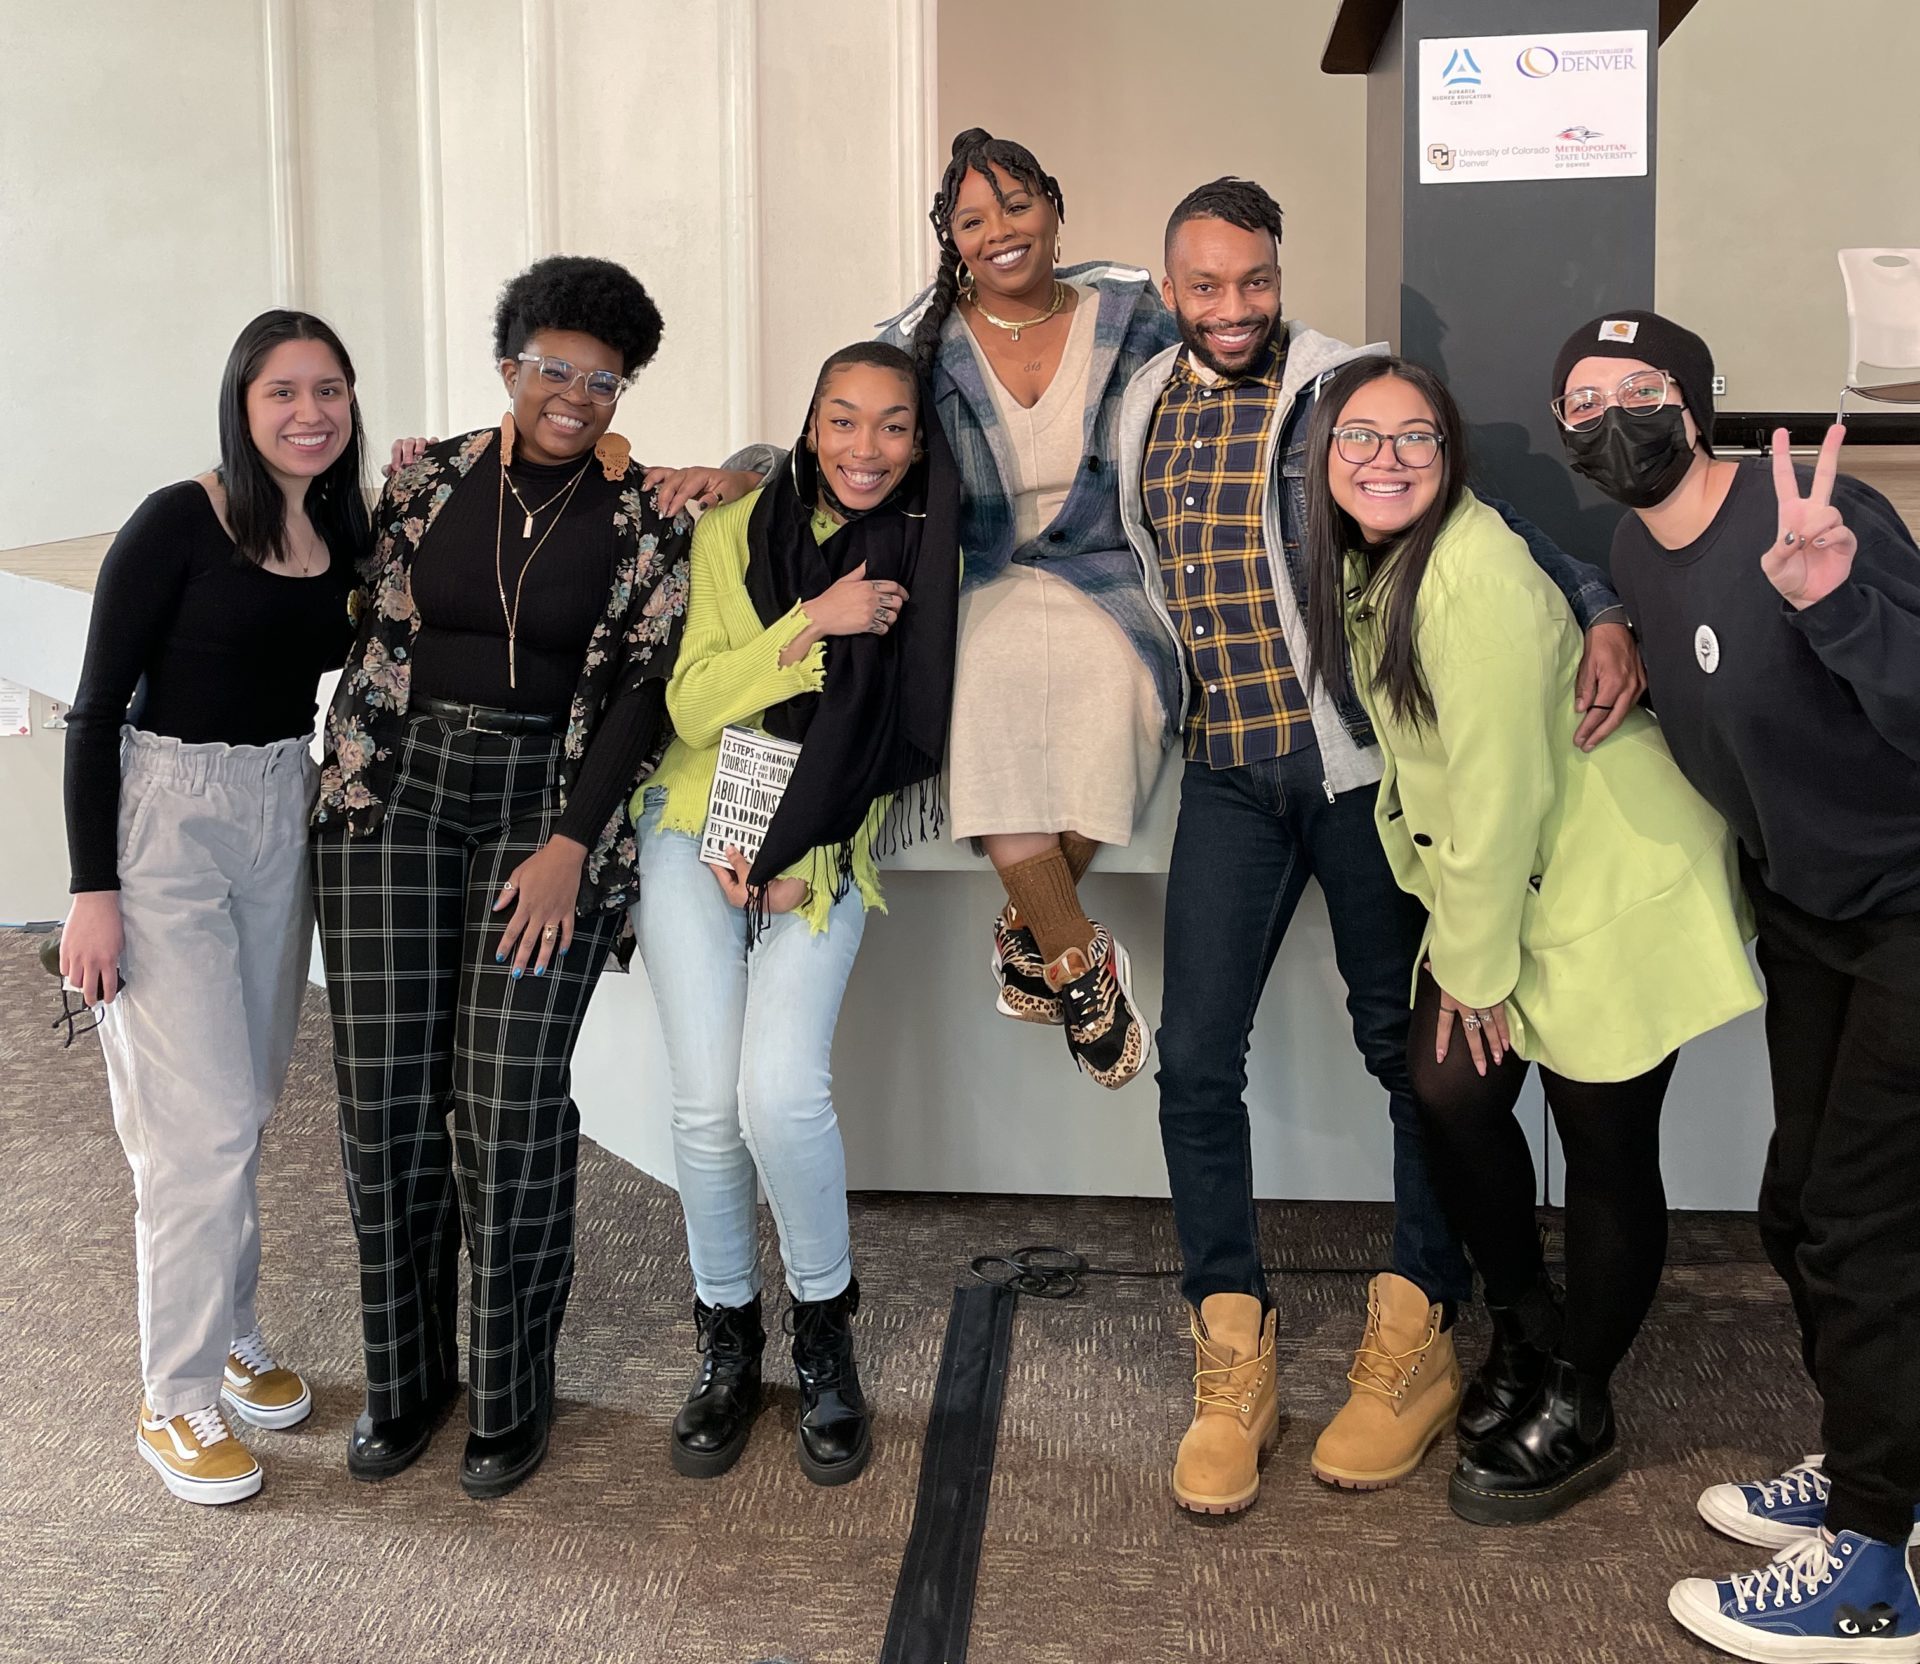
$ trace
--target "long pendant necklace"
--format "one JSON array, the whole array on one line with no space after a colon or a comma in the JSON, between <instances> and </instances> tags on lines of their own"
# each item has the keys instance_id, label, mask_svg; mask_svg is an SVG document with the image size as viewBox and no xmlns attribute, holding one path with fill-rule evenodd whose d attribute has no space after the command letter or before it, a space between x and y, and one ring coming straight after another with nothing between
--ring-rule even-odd
<instances>
[{"instance_id":1,"label":"long pendant necklace","mask_svg":"<svg viewBox=\"0 0 1920 1664\"><path fill-rule=\"evenodd\" d=\"M565 493L571 489L571 485L564 486L544 503L535 508L529 508L524 498L518 490L517 486L503 467L507 489L512 492L524 514L524 519L522 535L523 540L532 540L535 516L553 505Z\"/></svg>"},{"instance_id":2,"label":"long pendant necklace","mask_svg":"<svg viewBox=\"0 0 1920 1664\"><path fill-rule=\"evenodd\" d=\"M1045 311L1032 318L1017 320L1002 319L987 310L977 297L977 291L970 291L969 297L977 314L990 324L1010 333L1012 341L1019 342L1023 330L1036 327L1050 320L1062 310L1071 292L1068 285L1056 278L1050 304Z\"/></svg>"},{"instance_id":3,"label":"long pendant necklace","mask_svg":"<svg viewBox=\"0 0 1920 1664\"><path fill-rule=\"evenodd\" d=\"M546 507L557 501L560 510L528 555L520 570L510 607L505 586L502 559L502 542L505 494L508 485L506 464L501 462L496 523L496 581L504 620L507 626L507 638L510 688L517 688L517 658L516 651L517 621L525 579L528 571L544 545L562 519L568 501L583 479L595 458L591 454L570 482ZM530 530L532 520L529 514L527 523Z\"/></svg>"}]
</instances>

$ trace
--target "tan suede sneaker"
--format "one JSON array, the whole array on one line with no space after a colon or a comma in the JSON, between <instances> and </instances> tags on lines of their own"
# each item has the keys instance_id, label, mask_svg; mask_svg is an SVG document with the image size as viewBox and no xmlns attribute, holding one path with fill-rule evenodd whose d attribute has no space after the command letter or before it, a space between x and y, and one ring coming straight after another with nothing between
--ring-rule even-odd
<instances>
[{"instance_id":1,"label":"tan suede sneaker","mask_svg":"<svg viewBox=\"0 0 1920 1664\"><path fill-rule=\"evenodd\" d=\"M196 1504L228 1504L256 1494L262 1486L262 1471L250 1452L234 1438L217 1404L169 1418L151 1413L143 1398L137 1419L136 1446L141 1456L158 1472L170 1493Z\"/></svg>"},{"instance_id":2,"label":"tan suede sneaker","mask_svg":"<svg viewBox=\"0 0 1920 1664\"><path fill-rule=\"evenodd\" d=\"M1413 1472L1441 1433L1453 1423L1462 1395L1462 1382L1450 1332L1441 1330L1442 1312L1416 1284L1393 1273L1381 1273L1370 1284L1367 1324L1348 1379L1353 1384L1349 1400L1319 1437L1311 1457L1312 1472L1324 1482L1345 1488L1367 1490L1388 1486Z\"/></svg>"},{"instance_id":3,"label":"tan suede sneaker","mask_svg":"<svg viewBox=\"0 0 1920 1664\"><path fill-rule=\"evenodd\" d=\"M303 1380L296 1373L279 1365L266 1347L258 1329L235 1342L226 1364L221 1398L243 1421L267 1429L285 1429L306 1420L311 1411L311 1396Z\"/></svg>"},{"instance_id":4,"label":"tan suede sneaker","mask_svg":"<svg viewBox=\"0 0 1920 1664\"><path fill-rule=\"evenodd\" d=\"M1193 1512L1232 1514L1251 1506L1259 1491L1259 1457L1278 1437L1279 1418L1275 1361L1276 1311L1262 1316L1258 1297L1232 1293L1209 1296L1189 1323L1196 1348L1194 1418L1179 1447L1171 1481L1176 1503Z\"/></svg>"}]
</instances>

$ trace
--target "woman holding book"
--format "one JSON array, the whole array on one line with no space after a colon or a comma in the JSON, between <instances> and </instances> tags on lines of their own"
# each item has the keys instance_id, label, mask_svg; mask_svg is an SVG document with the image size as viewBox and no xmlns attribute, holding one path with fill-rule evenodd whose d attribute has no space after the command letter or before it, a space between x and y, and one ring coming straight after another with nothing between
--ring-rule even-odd
<instances>
[{"instance_id":1,"label":"woman holding book","mask_svg":"<svg viewBox=\"0 0 1920 1664\"><path fill-rule=\"evenodd\" d=\"M642 884L632 915L656 999L672 1077L674 1150L694 1280L700 1371L672 1430L671 1460L683 1475L712 1478L731 1467L745 1447L759 1403L764 1332L757 1262L756 1184L764 1186L776 1220L792 1303L787 1321L800 1388L799 1463L815 1483L840 1484L860 1474L870 1454L869 1416L855 1368L850 1324L860 1293L852 1272L843 1151L830 1091L830 1054L837 1016L869 908L882 907L874 851L922 831L946 742L958 600L958 479L937 422L924 421L913 361L899 348L876 343L845 347L822 366L800 441L765 485L701 518L694 540L686 636L665 698L677 737L634 803ZM702 854L723 740L775 776L796 743L799 751L757 852L732 841L742 818L721 804L712 818L716 848Z\"/></svg>"}]
</instances>

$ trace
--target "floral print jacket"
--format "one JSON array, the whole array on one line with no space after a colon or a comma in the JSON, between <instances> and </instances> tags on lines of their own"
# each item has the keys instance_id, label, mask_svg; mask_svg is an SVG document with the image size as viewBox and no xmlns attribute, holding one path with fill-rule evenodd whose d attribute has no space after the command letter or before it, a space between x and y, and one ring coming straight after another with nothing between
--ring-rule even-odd
<instances>
[{"instance_id":1,"label":"floral print jacket","mask_svg":"<svg viewBox=\"0 0 1920 1664\"><path fill-rule=\"evenodd\" d=\"M313 820L317 835L364 836L381 824L396 742L408 707L412 644L420 626L409 578L413 559L440 510L500 433L487 429L434 445L390 479L375 510L375 547L361 566L354 601L359 630L326 720L326 750ZM601 715L618 695L672 673L689 592L690 521L662 521L641 492L642 468L635 462L615 500L616 569L604 612L591 635L563 742L559 781L562 808ZM618 808L589 851L582 877L580 912L625 909L637 895L637 845L623 792Z\"/></svg>"}]
</instances>

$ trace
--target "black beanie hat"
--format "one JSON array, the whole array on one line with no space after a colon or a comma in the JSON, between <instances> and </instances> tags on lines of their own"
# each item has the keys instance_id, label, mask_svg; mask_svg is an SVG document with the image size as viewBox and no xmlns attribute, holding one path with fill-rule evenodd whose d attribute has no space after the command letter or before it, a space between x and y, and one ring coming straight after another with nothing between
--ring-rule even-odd
<instances>
[{"instance_id":1,"label":"black beanie hat","mask_svg":"<svg viewBox=\"0 0 1920 1664\"><path fill-rule=\"evenodd\" d=\"M1714 368L1710 350L1700 336L1652 311L1624 310L1601 315L1575 329L1555 359L1550 397L1557 399L1565 392L1566 378L1576 363L1593 356L1635 359L1667 372L1679 387L1687 409L1693 414L1704 447L1711 455L1714 414L1712 391Z\"/></svg>"}]
</instances>

